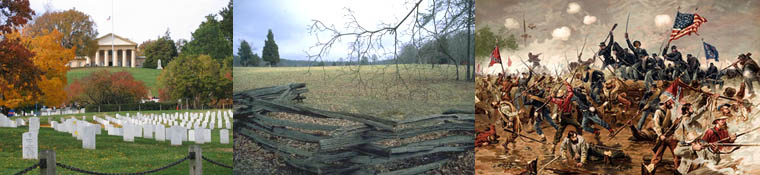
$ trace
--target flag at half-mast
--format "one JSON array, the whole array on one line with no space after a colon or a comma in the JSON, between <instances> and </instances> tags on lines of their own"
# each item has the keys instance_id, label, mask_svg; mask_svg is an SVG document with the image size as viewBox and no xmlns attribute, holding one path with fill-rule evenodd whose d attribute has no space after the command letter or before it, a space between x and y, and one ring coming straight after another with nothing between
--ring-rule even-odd
<instances>
[{"instance_id":1,"label":"flag at half-mast","mask_svg":"<svg viewBox=\"0 0 760 175\"><path fill-rule=\"evenodd\" d=\"M703 42L703 44L705 52L706 60L713 59L716 61L719 61L719 54L716 48L712 45L705 42Z\"/></svg>"},{"instance_id":2,"label":"flag at half-mast","mask_svg":"<svg viewBox=\"0 0 760 175\"><path fill-rule=\"evenodd\" d=\"M686 35L691 35L692 32L698 35L698 28L704 23L708 20L695 13L693 14L683 13L677 12L673 28L670 36L669 41L676 40Z\"/></svg>"},{"instance_id":3,"label":"flag at half-mast","mask_svg":"<svg viewBox=\"0 0 760 175\"><path fill-rule=\"evenodd\" d=\"M498 46L496 46L492 52L491 57L490 64L489 62L489 67L496 63L501 64L501 59Z\"/></svg>"}]
</instances>

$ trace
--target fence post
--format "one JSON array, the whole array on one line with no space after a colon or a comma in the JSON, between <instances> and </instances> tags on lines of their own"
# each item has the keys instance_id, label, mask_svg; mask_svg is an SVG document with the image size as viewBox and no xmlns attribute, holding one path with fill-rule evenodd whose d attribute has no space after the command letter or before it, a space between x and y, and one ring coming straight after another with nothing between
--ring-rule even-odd
<instances>
[{"instance_id":1,"label":"fence post","mask_svg":"<svg viewBox=\"0 0 760 175\"><path fill-rule=\"evenodd\" d=\"M56 160L55 151L51 150L44 150L39 154L40 162L40 175L55 175L56 173Z\"/></svg>"},{"instance_id":2,"label":"fence post","mask_svg":"<svg viewBox=\"0 0 760 175\"><path fill-rule=\"evenodd\" d=\"M189 171L190 171L189 175L202 175L202 151L199 145L191 145L189 148L189 152L192 154L190 158L189 165L190 166Z\"/></svg>"}]
</instances>

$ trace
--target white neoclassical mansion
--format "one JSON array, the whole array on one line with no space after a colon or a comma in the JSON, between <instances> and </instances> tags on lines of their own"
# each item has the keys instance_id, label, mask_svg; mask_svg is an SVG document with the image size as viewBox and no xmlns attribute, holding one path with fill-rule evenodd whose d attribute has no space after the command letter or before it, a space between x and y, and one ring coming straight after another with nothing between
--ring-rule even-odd
<instances>
[{"instance_id":1,"label":"white neoclassical mansion","mask_svg":"<svg viewBox=\"0 0 760 175\"><path fill-rule=\"evenodd\" d=\"M110 33L96 39L99 47L93 59L88 56L78 56L69 62L68 66L73 68L78 67L133 67L131 68L142 67L142 65L145 60L145 56L139 56L137 49L138 44L125 38Z\"/></svg>"}]
</instances>

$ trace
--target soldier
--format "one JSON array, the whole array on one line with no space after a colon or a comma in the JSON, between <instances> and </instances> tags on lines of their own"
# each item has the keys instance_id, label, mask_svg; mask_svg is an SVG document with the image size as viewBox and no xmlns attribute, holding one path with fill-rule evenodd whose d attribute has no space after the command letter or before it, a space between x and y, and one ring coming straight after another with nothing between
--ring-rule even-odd
<instances>
[{"instance_id":1,"label":"soldier","mask_svg":"<svg viewBox=\"0 0 760 175\"><path fill-rule=\"evenodd\" d=\"M502 116L502 127L505 131L510 130L514 132L508 132L512 135L507 136L503 145L506 153L510 148L508 147L511 142L512 144L512 149L514 149L515 143L521 129L521 123L519 118L517 114L518 114L513 105L507 101L501 101L500 104L499 111Z\"/></svg>"},{"instance_id":2,"label":"soldier","mask_svg":"<svg viewBox=\"0 0 760 175\"><path fill-rule=\"evenodd\" d=\"M738 58L739 58L738 64L734 64L734 68L741 69L743 73L744 82L749 90L750 96L749 98L754 98L755 94L753 87L753 81L757 81L760 82L760 79L758 79L757 74L760 70L760 66L753 60L748 56L744 54L740 54ZM739 66L740 65L743 67L739 68ZM751 52L747 54L751 55Z\"/></svg>"},{"instance_id":3,"label":"soldier","mask_svg":"<svg viewBox=\"0 0 760 175\"><path fill-rule=\"evenodd\" d=\"M547 87L546 91L540 88L531 88L531 91L524 93L530 98L526 104L534 107L536 111L531 111L535 117L534 128L541 138L541 142L545 142L546 138L542 131L540 126L543 120L550 124L556 131L560 128L555 124L550 115L549 109L544 99L545 94L551 89Z\"/></svg>"},{"instance_id":4,"label":"soldier","mask_svg":"<svg viewBox=\"0 0 760 175\"><path fill-rule=\"evenodd\" d=\"M700 70L701 69L699 69L701 65L698 59L690 54L687 54L687 58L688 70L689 74L688 74L691 78L693 80L697 79L697 75Z\"/></svg>"},{"instance_id":5,"label":"soldier","mask_svg":"<svg viewBox=\"0 0 760 175\"><path fill-rule=\"evenodd\" d=\"M573 131L569 131L566 138L563 140L562 145L560 150L561 156L566 164L570 158L576 161L575 167L581 167L586 164L589 159L604 160L609 160L617 158L623 158L628 157L620 150L615 150L594 145L586 142L584 138L578 135Z\"/></svg>"},{"instance_id":6,"label":"soldier","mask_svg":"<svg viewBox=\"0 0 760 175\"><path fill-rule=\"evenodd\" d=\"M520 110L521 108L524 104L522 103L526 100L523 95L522 97L522 92L527 90L529 81L533 78L533 73L534 72L531 71L527 72L523 72L522 74L523 76L518 80L517 84L518 90L515 92L514 97L512 100L513 104L515 104L516 108L516 110Z\"/></svg>"},{"instance_id":7,"label":"soldier","mask_svg":"<svg viewBox=\"0 0 760 175\"><path fill-rule=\"evenodd\" d=\"M703 141L707 143L709 148L711 152L716 153L720 153L724 147L720 146L714 145L714 143L733 143L736 139L736 134L729 134L728 127L726 122L727 116L721 116L713 120L712 124L716 125L711 128L706 130L701 139ZM707 158L711 160L715 160L715 164L720 162L721 158L719 154L715 154Z\"/></svg>"},{"instance_id":8,"label":"soldier","mask_svg":"<svg viewBox=\"0 0 760 175\"><path fill-rule=\"evenodd\" d=\"M605 82L604 73L601 71L592 69L588 67L585 67L586 71L585 78L584 76L582 80L587 83L591 83L590 84L591 91L590 94L592 98L596 103L600 103L600 100L599 95L602 91L603 87L603 83Z\"/></svg>"},{"instance_id":9,"label":"soldier","mask_svg":"<svg viewBox=\"0 0 760 175\"><path fill-rule=\"evenodd\" d=\"M673 76L680 76L682 72L686 71L688 67L686 63L682 58L682 56L675 45L671 46L671 53L667 53L667 44L666 46L663 50L663 57L667 60L673 62L675 71L673 72ZM688 77L682 77L682 80L687 81L691 81L690 77L686 76ZM677 78L673 77L673 80Z\"/></svg>"},{"instance_id":10,"label":"soldier","mask_svg":"<svg viewBox=\"0 0 760 175\"><path fill-rule=\"evenodd\" d=\"M560 113L559 120L560 126L556 133L554 137L552 150L552 154L554 154L555 149L561 138L567 126L571 125L575 126L576 130L580 132L581 125L572 117L571 100L573 96L572 88L568 82L564 82L566 89L560 90L556 93L556 97L550 98L549 101L557 105L557 109L558 109Z\"/></svg>"},{"instance_id":11,"label":"soldier","mask_svg":"<svg viewBox=\"0 0 760 175\"><path fill-rule=\"evenodd\" d=\"M625 33L625 36L624 34L627 43L630 50L632 50L637 59L643 56L647 56L649 55L645 49L641 48L641 44L640 41L637 40L633 42L633 44L632 45L629 39L628 34L629 33Z\"/></svg>"},{"instance_id":12,"label":"soldier","mask_svg":"<svg viewBox=\"0 0 760 175\"><path fill-rule=\"evenodd\" d=\"M720 73L714 63L710 63L710 65L707 70L706 72L705 79L707 81L708 85L712 91L715 91L715 84L720 84L722 89L723 82L724 81L720 79Z\"/></svg>"},{"instance_id":13,"label":"soldier","mask_svg":"<svg viewBox=\"0 0 760 175\"><path fill-rule=\"evenodd\" d=\"M612 65L615 69L617 67L617 63L616 62L613 58L611 54L612 54L612 48L614 41L613 35L611 30L609 35L610 37L609 44L605 45L606 44L602 41L599 45L599 49L598 55L603 57L603 66L600 68L605 70L608 65Z\"/></svg>"},{"instance_id":14,"label":"soldier","mask_svg":"<svg viewBox=\"0 0 760 175\"><path fill-rule=\"evenodd\" d=\"M671 117L670 109L672 109L674 102L665 95L661 96L661 101L665 101L655 113L652 119L654 132L656 133L657 137L662 144L654 153L653 157L650 162L646 167L649 171L653 170L657 163L661 160L666 148L670 149L671 154L674 154L674 150L677 145L677 140L667 136L666 134L672 125L676 124ZM679 166L679 158L676 156L674 156L673 161L676 168Z\"/></svg>"},{"instance_id":15,"label":"soldier","mask_svg":"<svg viewBox=\"0 0 760 175\"><path fill-rule=\"evenodd\" d=\"M702 144L697 138L696 134L688 134L687 138L679 143L674 151L674 155L680 157L681 159L680 163L676 171L681 174L687 174L696 170L703 167L703 161L697 161L700 160L709 160L710 157L715 157L714 153L713 153L706 149L705 145Z\"/></svg>"},{"instance_id":16,"label":"soldier","mask_svg":"<svg viewBox=\"0 0 760 175\"><path fill-rule=\"evenodd\" d=\"M572 99L576 102L578 110L580 111L583 117L581 124L582 128L586 131L594 134L598 137L600 133L599 131L589 126L591 121L600 125L604 128L608 130L610 134L615 132L604 120L602 120L599 116L596 110L591 104L586 94L588 93L585 88L581 86L573 90L574 95Z\"/></svg>"}]
</instances>

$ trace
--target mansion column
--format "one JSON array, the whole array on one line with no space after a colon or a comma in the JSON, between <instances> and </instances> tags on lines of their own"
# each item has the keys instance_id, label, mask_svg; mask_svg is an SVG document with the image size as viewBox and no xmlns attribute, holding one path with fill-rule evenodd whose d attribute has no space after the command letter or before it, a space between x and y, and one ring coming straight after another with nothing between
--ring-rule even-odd
<instances>
[{"instance_id":1,"label":"mansion column","mask_svg":"<svg viewBox=\"0 0 760 175\"><path fill-rule=\"evenodd\" d=\"M127 50L121 50L121 55L122 53L121 57L122 57L121 61L122 59L121 63L121 67L127 67L126 51Z\"/></svg>"},{"instance_id":2,"label":"mansion column","mask_svg":"<svg viewBox=\"0 0 760 175\"><path fill-rule=\"evenodd\" d=\"M135 55L136 53L134 49L132 49L130 50L131 60L131 67L134 68L136 67L136 57Z\"/></svg>"},{"instance_id":3,"label":"mansion column","mask_svg":"<svg viewBox=\"0 0 760 175\"><path fill-rule=\"evenodd\" d=\"M111 50L111 59L112 65L110 66L115 67L117 63L116 53L116 50Z\"/></svg>"},{"instance_id":4,"label":"mansion column","mask_svg":"<svg viewBox=\"0 0 760 175\"><path fill-rule=\"evenodd\" d=\"M98 50L95 55L95 62L93 66L99 66L100 64L100 51L102 50Z\"/></svg>"},{"instance_id":5,"label":"mansion column","mask_svg":"<svg viewBox=\"0 0 760 175\"><path fill-rule=\"evenodd\" d=\"M90 63L91 61L91 60L89 56L85 56L86 60L85 64L81 67L83 67L89 65L87 64L92 64Z\"/></svg>"}]
</instances>

